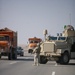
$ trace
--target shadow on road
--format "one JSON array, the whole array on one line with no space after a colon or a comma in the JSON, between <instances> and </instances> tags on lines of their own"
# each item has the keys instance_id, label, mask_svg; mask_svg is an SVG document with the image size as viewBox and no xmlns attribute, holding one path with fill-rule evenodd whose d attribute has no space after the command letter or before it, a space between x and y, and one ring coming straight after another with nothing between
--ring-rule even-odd
<instances>
[{"instance_id":1,"label":"shadow on road","mask_svg":"<svg viewBox=\"0 0 75 75\"><path fill-rule=\"evenodd\" d=\"M19 59L19 58L16 60L8 60L7 58L4 58L0 59L0 60L9 61L34 61L34 59L22 59L24 58Z\"/></svg>"},{"instance_id":2,"label":"shadow on road","mask_svg":"<svg viewBox=\"0 0 75 75\"><path fill-rule=\"evenodd\" d=\"M75 65L75 63L70 63L67 65Z\"/></svg>"},{"instance_id":3,"label":"shadow on road","mask_svg":"<svg viewBox=\"0 0 75 75\"><path fill-rule=\"evenodd\" d=\"M17 61L34 61L34 59L17 59Z\"/></svg>"},{"instance_id":4,"label":"shadow on road","mask_svg":"<svg viewBox=\"0 0 75 75\"><path fill-rule=\"evenodd\" d=\"M17 60L13 60L12 58L12 60L8 60L8 57L7 56L3 56L0 60L11 61L33 61L34 60L33 57L35 56L31 55L26 55L24 56L17 56Z\"/></svg>"}]
</instances>

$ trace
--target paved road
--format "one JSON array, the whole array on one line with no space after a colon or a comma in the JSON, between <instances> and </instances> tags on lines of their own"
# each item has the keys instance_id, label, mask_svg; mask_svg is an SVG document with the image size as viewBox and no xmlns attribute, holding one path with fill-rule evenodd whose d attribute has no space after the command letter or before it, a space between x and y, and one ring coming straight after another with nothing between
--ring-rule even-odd
<instances>
[{"instance_id":1,"label":"paved road","mask_svg":"<svg viewBox=\"0 0 75 75\"><path fill-rule=\"evenodd\" d=\"M71 60L69 64L70 65L59 65L55 63L57 62L53 61L50 61L46 64L41 64L38 66L33 66L33 55L28 54L26 55L24 56L26 57L18 57L18 59L16 60L7 60L7 57L2 57L2 59L0 61L0 75L75 75L75 60Z\"/></svg>"}]
</instances>

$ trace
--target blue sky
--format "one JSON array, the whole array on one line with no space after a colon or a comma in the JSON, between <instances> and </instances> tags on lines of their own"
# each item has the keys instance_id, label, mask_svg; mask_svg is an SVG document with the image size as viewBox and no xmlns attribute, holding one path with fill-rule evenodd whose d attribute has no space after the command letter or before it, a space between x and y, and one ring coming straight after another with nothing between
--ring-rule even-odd
<instances>
[{"instance_id":1,"label":"blue sky","mask_svg":"<svg viewBox=\"0 0 75 75\"><path fill-rule=\"evenodd\" d=\"M43 34L43 30L46 29L47 29L49 34L52 35L56 35L57 33L61 33L63 31L64 25L66 25L70 24L70 16L71 18L71 25L75 27L75 0L0 0L0 28L8 27L9 28L13 30L18 32L18 44L27 44L28 38L30 37L34 37L34 36L42 38L44 38ZM71 13L71 17L70 15Z\"/></svg>"}]
</instances>

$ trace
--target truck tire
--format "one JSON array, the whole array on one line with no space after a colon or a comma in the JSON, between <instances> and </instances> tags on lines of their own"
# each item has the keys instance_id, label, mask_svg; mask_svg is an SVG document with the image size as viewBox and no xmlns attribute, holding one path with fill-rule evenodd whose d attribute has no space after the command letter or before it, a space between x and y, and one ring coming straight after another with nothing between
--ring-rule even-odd
<instances>
[{"instance_id":1,"label":"truck tire","mask_svg":"<svg viewBox=\"0 0 75 75\"><path fill-rule=\"evenodd\" d=\"M56 62L56 63L61 64L67 65L69 63L70 57L68 52L64 52L66 53L63 53L61 57L59 57L57 61Z\"/></svg>"},{"instance_id":2,"label":"truck tire","mask_svg":"<svg viewBox=\"0 0 75 75\"><path fill-rule=\"evenodd\" d=\"M12 59L15 60L17 59L17 56L15 52L12 56Z\"/></svg>"},{"instance_id":3,"label":"truck tire","mask_svg":"<svg viewBox=\"0 0 75 75\"><path fill-rule=\"evenodd\" d=\"M12 54L12 56L10 52L8 55L8 60L16 60L17 58L16 54Z\"/></svg>"},{"instance_id":4,"label":"truck tire","mask_svg":"<svg viewBox=\"0 0 75 75\"><path fill-rule=\"evenodd\" d=\"M8 60L12 60L12 54L10 52L8 55Z\"/></svg>"},{"instance_id":5,"label":"truck tire","mask_svg":"<svg viewBox=\"0 0 75 75\"><path fill-rule=\"evenodd\" d=\"M8 60L12 60L12 47L10 47L10 52L8 54Z\"/></svg>"},{"instance_id":6,"label":"truck tire","mask_svg":"<svg viewBox=\"0 0 75 75\"><path fill-rule=\"evenodd\" d=\"M1 53L0 55L0 60L1 58Z\"/></svg>"},{"instance_id":7,"label":"truck tire","mask_svg":"<svg viewBox=\"0 0 75 75\"><path fill-rule=\"evenodd\" d=\"M70 59L69 53L68 52L64 52L66 53L62 54L61 59L61 64L68 64Z\"/></svg>"},{"instance_id":8,"label":"truck tire","mask_svg":"<svg viewBox=\"0 0 75 75\"><path fill-rule=\"evenodd\" d=\"M67 65L69 63L70 57L68 52L64 52L66 53L63 53L59 60L59 63L62 64Z\"/></svg>"},{"instance_id":9,"label":"truck tire","mask_svg":"<svg viewBox=\"0 0 75 75\"><path fill-rule=\"evenodd\" d=\"M17 59L17 52L16 48L11 49L13 50L12 53L12 59L15 60Z\"/></svg>"},{"instance_id":10,"label":"truck tire","mask_svg":"<svg viewBox=\"0 0 75 75\"><path fill-rule=\"evenodd\" d=\"M40 64L46 64L48 60L47 59L45 56L40 56Z\"/></svg>"}]
</instances>

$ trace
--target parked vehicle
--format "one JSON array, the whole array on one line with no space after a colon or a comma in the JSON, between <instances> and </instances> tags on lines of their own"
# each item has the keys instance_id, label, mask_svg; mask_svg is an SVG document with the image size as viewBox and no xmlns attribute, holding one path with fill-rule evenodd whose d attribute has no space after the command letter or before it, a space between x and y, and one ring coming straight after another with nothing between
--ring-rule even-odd
<instances>
[{"instance_id":1,"label":"parked vehicle","mask_svg":"<svg viewBox=\"0 0 75 75\"><path fill-rule=\"evenodd\" d=\"M21 47L17 47L17 55L24 56L24 51Z\"/></svg>"}]
</instances>

